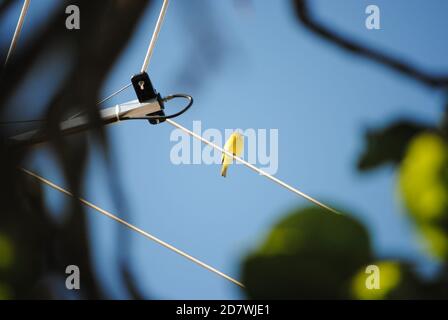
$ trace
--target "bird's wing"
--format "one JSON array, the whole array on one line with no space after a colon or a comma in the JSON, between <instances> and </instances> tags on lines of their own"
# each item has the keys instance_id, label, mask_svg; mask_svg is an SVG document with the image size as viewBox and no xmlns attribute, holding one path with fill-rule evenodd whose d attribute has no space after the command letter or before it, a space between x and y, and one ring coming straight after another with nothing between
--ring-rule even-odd
<instances>
[{"instance_id":1,"label":"bird's wing","mask_svg":"<svg viewBox=\"0 0 448 320\"><path fill-rule=\"evenodd\" d=\"M240 134L234 131L225 144L223 149L231 153L236 156L240 156L243 152L244 146L244 137ZM227 173L228 166L233 162L233 158L227 154L223 153L221 162L222 164L221 175L225 177Z\"/></svg>"},{"instance_id":2,"label":"bird's wing","mask_svg":"<svg viewBox=\"0 0 448 320\"><path fill-rule=\"evenodd\" d=\"M242 135L238 133L235 134L235 138L233 154L239 157L242 155L244 148L244 139L243 135Z\"/></svg>"},{"instance_id":3,"label":"bird's wing","mask_svg":"<svg viewBox=\"0 0 448 320\"><path fill-rule=\"evenodd\" d=\"M225 150L229 152L233 153L233 151L235 143L235 133L232 133L232 134L226 142L223 148ZM230 163L229 160L231 160L231 157L224 153L222 153L222 156L221 163L226 163L226 164Z\"/></svg>"}]
</instances>

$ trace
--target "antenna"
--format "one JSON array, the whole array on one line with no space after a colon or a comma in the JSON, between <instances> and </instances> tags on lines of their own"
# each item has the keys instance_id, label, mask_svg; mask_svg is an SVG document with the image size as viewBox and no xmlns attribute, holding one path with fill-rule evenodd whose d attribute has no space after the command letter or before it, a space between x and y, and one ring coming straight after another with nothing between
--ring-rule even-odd
<instances>
[{"instance_id":1,"label":"antenna","mask_svg":"<svg viewBox=\"0 0 448 320\"><path fill-rule=\"evenodd\" d=\"M23 5L15 31L9 48L5 62L5 66L7 65L15 50L24 22L25 18L27 14L30 3L30 0L25 0Z\"/></svg>"}]
</instances>

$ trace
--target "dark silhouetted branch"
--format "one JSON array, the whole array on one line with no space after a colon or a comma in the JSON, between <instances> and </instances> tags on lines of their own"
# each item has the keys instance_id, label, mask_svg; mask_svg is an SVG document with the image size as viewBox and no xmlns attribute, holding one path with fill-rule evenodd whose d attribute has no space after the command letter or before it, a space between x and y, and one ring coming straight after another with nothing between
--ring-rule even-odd
<instances>
[{"instance_id":1,"label":"dark silhouetted branch","mask_svg":"<svg viewBox=\"0 0 448 320\"><path fill-rule=\"evenodd\" d=\"M313 17L309 7L309 1L305 0L294 0L294 2L296 13L300 21L304 26L317 35L343 49L381 64L406 76L418 81L423 84L433 88L444 88L448 87L448 75L444 76L438 76L418 69L410 64L403 62L403 59L393 57L382 52L355 42L340 34L331 30L320 23Z\"/></svg>"}]
</instances>

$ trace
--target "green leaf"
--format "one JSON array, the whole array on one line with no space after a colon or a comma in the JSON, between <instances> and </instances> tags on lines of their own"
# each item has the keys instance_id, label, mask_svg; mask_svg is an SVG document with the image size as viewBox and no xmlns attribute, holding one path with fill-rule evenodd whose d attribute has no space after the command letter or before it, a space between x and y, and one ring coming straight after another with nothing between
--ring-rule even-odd
<instances>
[{"instance_id":1,"label":"green leaf","mask_svg":"<svg viewBox=\"0 0 448 320\"><path fill-rule=\"evenodd\" d=\"M303 299L318 298L322 299L345 298L350 297L350 282L352 277L362 265L367 264L372 258L370 241L366 230L359 222L347 215L336 215L319 208L313 207L295 211L279 222L271 231L262 245L245 259L243 266L243 282L250 298L259 299Z\"/></svg>"},{"instance_id":2,"label":"green leaf","mask_svg":"<svg viewBox=\"0 0 448 320\"><path fill-rule=\"evenodd\" d=\"M352 279L352 292L353 298L365 300L404 299L421 299L428 293L423 286L421 280L410 264L402 261L392 260L386 260L382 261L376 261L371 264L377 268L378 273L368 272L364 265ZM370 281L372 277L378 277L378 287L370 287L367 285ZM434 294L432 297L436 297Z\"/></svg>"},{"instance_id":3,"label":"green leaf","mask_svg":"<svg viewBox=\"0 0 448 320\"><path fill-rule=\"evenodd\" d=\"M367 145L358 162L358 169L362 171L370 170L382 165L389 163L395 165L401 163L406 151L408 145L414 136L424 131L430 131L435 129L426 125L407 120L401 120L384 128L369 130L365 136Z\"/></svg>"}]
</instances>

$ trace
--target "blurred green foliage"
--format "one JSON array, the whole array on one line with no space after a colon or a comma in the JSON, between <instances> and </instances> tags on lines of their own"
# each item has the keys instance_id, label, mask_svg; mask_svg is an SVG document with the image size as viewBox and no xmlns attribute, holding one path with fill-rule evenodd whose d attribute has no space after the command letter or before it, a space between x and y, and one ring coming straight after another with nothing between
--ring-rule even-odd
<instances>
[{"instance_id":1,"label":"blurred green foliage","mask_svg":"<svg viewBox=\"0 0 448 320\"><path fill-rule=\"evenodd\" d=\"M280 221L272 230L262 245L244 261L243 279L250 297L259 299L280 298L300 299L315 298L343 298L348 296L350 291L351 278L361 266L367 264L372 258L371 248L368 234L361 224L347 215L338 215L326 212L322 209L313 207L293 212Z\"/></svg>"},{"instance_id":2,"label":"blurred green foliage","mask_svg":"<svg viewBox=\"0 0 448 320\"><path fill-rule=\"evenodd\" d=\"M379 259L373 254L367 229L348 213L336 215L315 207L298 209L287 215L274 226L260 246L247 256L242 265L243 281L246 285L246 293L249 298L258 299L448 299L448 147L446 137L440 128L427 126L407 121L399 121L386 128L382 128L367 132L367 148L360 158L359 167L361 171L370 170L385 164L393 164L397 169L398 193L405 210L418 231L428 254L440 260L440 269L430 278L424 277L415 270L415 266L398 258ZM372 286L372 279L378 279L378 286ZM376 276L372 268L378 271Z\"/></svg>"},{"instance_id":3,"label":"blurred green foliage","mask_svg":"<svg viewBox=\"0 0 448 320\"><path fill-rule=\"evenodd\" d=\"M448 238L447 234L448 210L448 149L444 140L440 135L429 133L423 133L412 140L410 144L405 158L401 166L399 174L399 188L405 205L410 215L416 223L417 227L423 236L427 243L428 251L436 257L445 261L448 257Z\"/></svg>"},{"instance_id":4,"label":"blurred green foliage","mask_svg":"<svg viewBox=\"0 0 448 320\"><path fill-rule=\"evenodd\" d=\"M425 133L418 136L411 142L399 172L399 187L405 204L413 218L422 223L428 223L440 221L446 211L448 204L448 191L446 187L448 180L448 173L447 150L444 141L438 135Z\"/></svg>"},{"instance_id":5,"label":"blurred green foliage","mask_svg":"<svg viewBox=\"0 0 448 320\"><path fill-rule=\"evenodd\" d=\"M273 227L261 245L248 255L242 264L243 281L246 285L246 293L249 298L286 299L316 298L333 299L448 299L448 105L439 125L423 123L407 119L400 119L382 128L374 128L367 131L365 137L366 146L359 158L358 171L365 172L387 164L397 170L398 195L407 215L414 225L429 255L441 261L438 270L428 278L415 271L415 265L397 258L390 257L386 260L375 257L370 246L370 239L365 227L347 213L342 216L334 215L317 208L301 208L289 214ZM293 0L295 11L299 22L315 35L343 50L375 62L423 85L446 90L448 86L448 77L423 71L388 54L368 47L320 22L315 16L309 0Z\"/></svg>"},{"instance_id":6,"label":"blurred green foliage","mask_svg":"<svg viewBox=\"0 0 448 320\"><path fill-rule=\"evenodd\" d=\"M365 267L359 270L352 279L351 295L347 298L369 300L394 299L416 299L425 297L427 293L422 281L414 271L412 265L395 260L388 260L386 261L375 261L371 263L379 268L379 288L374 288L368 287L365 283L369 281L370 274L366 273Z\"/></svg>"},{"instance_id":7,"label":"blurred green foliage","mask_svg":"<svg viewBox=\"0 0 448 320\"><path fill-rule=\"evenodd\" d=\"M10 289L8 286L2 283L0 283L0 300L6 300L11 298Z\"/></svg>"},{"instance_id":8,"label":"blurred green foliage","mask_svg":"<svg viewBox=\"0 0 448 320\"><path fill-rule=\"evenodd\" d=\"M13 244L7 236L1 233L0 234L0 274L6 274L12 266L14 258ZM5 283L3 283L0 278L0 300L9 299L11 295L9 286Z\"/></svg>"},{"instance_id":9,"label":"blurred green foliage","mask_svg":"<svg viewBox=\"0 0 448 320\"><path fill-rule=\"evenodd\" d=\"M8 237L0 233L0 270L4 270L10 267L11 267L14 258L13 245L11 241L10 241Z\"/></svg>"},{"instance_id":10,"label":"blurred green foliage","mask_svg":"<svg viewBox=\"0 0 448 320\"><path fill-rule=\"evenodd\" d=\"M378 290L373 290L369 289L366 285L366 281L368 281L365 270L361 270L353 277L351 287L352 291L352 295L356 298L361 299L384 299L395 288L401 283L403 278L402 271L399 264L395 262L391 261L382 261L375 264L381 272L381 277L379 282L380 286Z\"/></svg>"},{"instance_id":11,"label":"blurred green foliage","mask_svg":"<svg viewBox=\"0 0 448 320\"><path fill-rule=\"evenodd\" d=\"M425 130L430 130L427 126L407 119L403 119L387 127L373 130L368 130L365 137L367 146L358 163L358 168L363 171L373 169L384 164L399 164L405 155L407 145L415 135Z\"/></svg>"}]
</instances>

